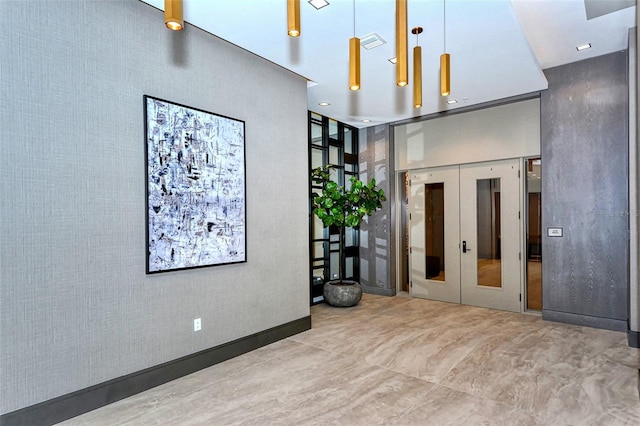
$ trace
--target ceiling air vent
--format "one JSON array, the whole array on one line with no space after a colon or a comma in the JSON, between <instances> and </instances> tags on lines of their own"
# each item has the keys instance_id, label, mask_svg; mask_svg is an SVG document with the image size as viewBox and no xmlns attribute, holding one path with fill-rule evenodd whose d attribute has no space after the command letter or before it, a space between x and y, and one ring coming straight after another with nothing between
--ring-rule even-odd
<instances>
[{"instance_id":1,"label":"ceiling air vent","mask_svg":"<svg viewBox=\"0 0 640 426\"><path fill-rule=\"evenodd\" d=\"M366 49L371 49L382 45L386 43L386 41L380 37L377 33L372 33L361 37L360 45Z\"/></svg>"}]
</instances>

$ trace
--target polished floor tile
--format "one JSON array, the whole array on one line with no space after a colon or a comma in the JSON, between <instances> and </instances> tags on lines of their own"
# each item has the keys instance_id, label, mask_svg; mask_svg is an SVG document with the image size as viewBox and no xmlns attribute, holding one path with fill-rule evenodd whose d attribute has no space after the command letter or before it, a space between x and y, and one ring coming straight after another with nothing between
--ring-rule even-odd
<instances>
[{"instance_id":1,"label":"polished floor tile","mask_svg":"<svg viewBox=\"0 0 640 426\"><path fill-rule=\"evenodd\" d=\"M542 321L540 317L397 296L392 298L364 294L362 302L354 308L334 308L324 305L311 307L313 329L67 421L64 425L479 425L640 425L640 405L638 391L639 350L628 347L623 333Z\"/></svg>"}]
</instances>

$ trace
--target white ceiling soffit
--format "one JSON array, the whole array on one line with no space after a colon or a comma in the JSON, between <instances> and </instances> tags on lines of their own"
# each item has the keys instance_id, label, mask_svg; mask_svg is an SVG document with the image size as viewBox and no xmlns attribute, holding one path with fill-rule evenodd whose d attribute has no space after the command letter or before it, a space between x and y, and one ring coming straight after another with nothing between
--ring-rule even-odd
<instances>
[{"instance_id":1,"label":"white ceiling soffit","mask_svg":"<svg viewBox=\"0 0 640 426\"><path fill-rule=\"evenodd\" d=\"M584 0L587 19L591 19L611 13L625 8L635 6L637 0Z\"/></svg>"},{"instance_id":2,"label":"white ceiling soffit","mask_svg":"<svg viewBox=\"0 0 640 426\"><path fill-rule=\"evenodd\" d=\"M620 7L622 2L615 0L592 0L588 6L584 0L512 0L514 10L542 69L545 69L626 49L628 45L628 30L636 25L636 7ZM606 13L588 20L586 10L591 8L592 13ZM576 47L590 42L591 49L578 52Z\"/></svg>"},{"instance_id":3,"label":"white ceiling soffit","mask_svg":"<svg viewBox=\"0 0 640 426\"><path fill-rule=\"evenodd\" d=\"M348 91L348 41L354 34L353 0L331 0L329 5L317 10L305 0L301 1L301 37L293 38L286 35L286 0L184 0L184 18L187 22L282 66L316 83L308 88L308 109L358 127L386 123L542 90L548 86L541 69L626 48L625 34L609 34L621 26L633 27L635 8L629 8L586 21L584 0L446 0L446 32L447 52L451 54L451 99L457 99L457 104L447 104L447 98L439 97L439 56L444 50L443 1L408 0L408 27L422 26L425 30L418 39L422 49L423 79L423 107L415 110L412 105L412 50L416 43L416 37L409 33L409 86L400 89L395 83L395 67L388 60L395 56L395 0L355 0L355 35L359 37L375 33L388 42L371 50L361 50L361 91L353 92ZM576 52L575 46L589 41L595 46L588 52ZM164 10L164 0L141 0L159 9ZM594 31L598 32L602 40L590 39ZM630 19L618 15L632 10ZM329 102L330 107L319 107L319 102ZM363 124L362 119L372 120Z\"/></svg>"}]
</instances>

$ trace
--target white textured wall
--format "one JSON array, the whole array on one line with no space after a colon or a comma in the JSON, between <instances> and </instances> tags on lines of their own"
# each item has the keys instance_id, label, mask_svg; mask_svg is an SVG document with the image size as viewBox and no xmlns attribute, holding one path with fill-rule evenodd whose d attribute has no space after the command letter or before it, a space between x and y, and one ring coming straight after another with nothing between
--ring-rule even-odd
<instances>
[{"instance_id":1,"label":"white textured wall","mask_svg":"<svg viewBox=\"0 0 640 426\"><path fill-rule=\"evenodd\" d=\"M0 413L5 413L308 316L308 246L306 81L291 73L191 26L179 34L165 30L162 12L138 1L0 1L0 200ZM142 95L151 95L246 121L247 219L248 263L150 275L145 274L145 153ZM203 331L194 334L192 326L194 317L202 317Z\"/></svg>"},{"instance_id":2,"label":"white textured wall","mask_svg":"<svg viewBox=\"0 0 640 426\"><path fill-rule=\"evenodd\" d=\"M539 98L525 101L408 124L395 126L394 133L396 171L416 169L448 165L461 164L540 155L540 103Z\"/></svg>"}]
</instances>

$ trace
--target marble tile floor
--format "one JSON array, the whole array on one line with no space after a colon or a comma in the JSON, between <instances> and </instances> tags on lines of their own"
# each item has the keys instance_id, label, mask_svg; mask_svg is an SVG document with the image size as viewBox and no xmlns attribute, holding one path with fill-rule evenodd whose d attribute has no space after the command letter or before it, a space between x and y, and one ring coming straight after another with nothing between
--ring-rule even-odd
<instances>
[{"instance_id":1,"label":"marble tile floor","mask_svg":"<svg viewBox=\"0 0 640 426\"><path fill-rule=\"evenodd\" d=\"M359 306L347 309L318 305L311 308L313 329L64 422L66 426L85 425L457 425L640 425L640 402L638 392L640 350L628 347L623 333L543 321L540 317L418 299L365 295Z\"/></svg>"}]
</instances>

